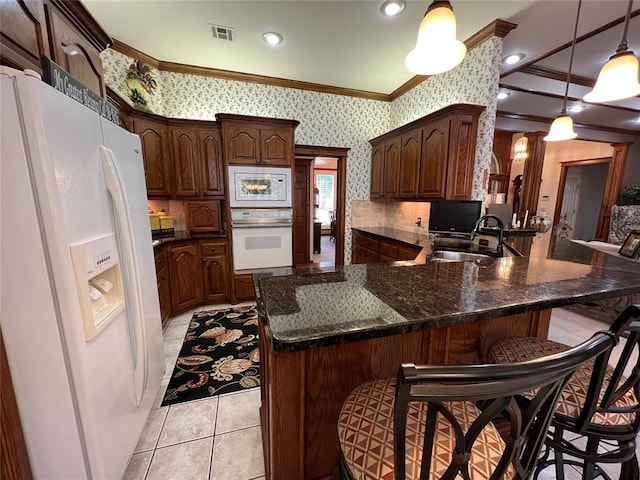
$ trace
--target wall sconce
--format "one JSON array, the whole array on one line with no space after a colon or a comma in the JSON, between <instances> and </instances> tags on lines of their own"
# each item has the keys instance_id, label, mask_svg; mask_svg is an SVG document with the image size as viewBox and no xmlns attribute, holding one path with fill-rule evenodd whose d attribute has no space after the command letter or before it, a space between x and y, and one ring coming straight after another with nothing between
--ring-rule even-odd
<instances>
[{"instance_id":1,"label":"wall sconce","mask_svg":"<svg viewBox=\"0 0 640 480\"><path fill-rule=\"evenodd\" d=\"M448 0L434 0L428 8L420 25L415 48L409 52L405 59L405 66L413 73L420 75L433 75L445 72L457 66L464 58L466 54L466 46L456 39L456 21L451 4Z\"/></svg>"},{"instance_id":2,"label":"wall sconce","mask_svg":"<svg viewBox=\"0 0 640 480\"><path fill-rule=\"evenodd\" d=\"M521 163L525 161L528 156L528 152L527 148L528 146L528 141L527 137L523 136L515 143L514 148L514 152L513 163Z\"/></svg>"}]
</instances>

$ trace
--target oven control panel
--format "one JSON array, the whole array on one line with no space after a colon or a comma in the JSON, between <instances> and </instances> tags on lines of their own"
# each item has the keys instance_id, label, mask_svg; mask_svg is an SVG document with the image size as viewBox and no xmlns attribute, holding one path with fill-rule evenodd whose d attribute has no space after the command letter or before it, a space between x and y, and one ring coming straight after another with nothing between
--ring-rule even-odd
<instances>
[{"instance_id":1,"label":"oven control panel","mask_svg":"<svg viewBox=\"0 0 640 480\"><path fill-rule=\"evenodd\" d=\"M283 223L292 223L293 211L291 208L284 208L280 209L231 209L231 215L232 225L247 224L260 224Z\"/></svg>"}]
</instances>

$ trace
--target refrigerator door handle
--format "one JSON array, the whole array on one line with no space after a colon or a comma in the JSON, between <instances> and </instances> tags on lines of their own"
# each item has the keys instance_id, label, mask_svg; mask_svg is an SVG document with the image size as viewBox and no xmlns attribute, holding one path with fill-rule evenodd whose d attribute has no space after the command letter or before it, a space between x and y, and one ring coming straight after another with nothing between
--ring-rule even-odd
<instances>
[{"instance_id":1,"label":"refrigerator door handle","mask_svg":"<svg viewBox=\"0 0 640 480\"><path fill-rule=\"evenodd\" d=\"M148 373L147 350L141 287L139 283L139 274L137 253L132 240L133 228L127 196L113 152L105 146L100 146L101 157L106 186L112 198L114 207L120 246L124 251L124 260L126 267L125 281L128 292L132 292L131 303L127 302L127 306L132 308L133 312L129 312L128 317L131 329L134 333L134 378L136 405L139 406L146 388Z\"/></svg>"}]
</instances>

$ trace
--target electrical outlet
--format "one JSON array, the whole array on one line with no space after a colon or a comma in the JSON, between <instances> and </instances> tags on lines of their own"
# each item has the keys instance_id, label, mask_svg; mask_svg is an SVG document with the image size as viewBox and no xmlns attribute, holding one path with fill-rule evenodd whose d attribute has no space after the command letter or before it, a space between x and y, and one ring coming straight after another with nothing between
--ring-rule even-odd
<instances>
[{"instance_id":1,"label":"electrical outlet","mask_svg":"<svg viewBox=\"0 0 640 480\"><path fill-rule=\"evenodd\" d=\"M415 224L419 227L421 226L421 217L417 217L416 222L415 220Z\"/></svg>"}]
</instances>

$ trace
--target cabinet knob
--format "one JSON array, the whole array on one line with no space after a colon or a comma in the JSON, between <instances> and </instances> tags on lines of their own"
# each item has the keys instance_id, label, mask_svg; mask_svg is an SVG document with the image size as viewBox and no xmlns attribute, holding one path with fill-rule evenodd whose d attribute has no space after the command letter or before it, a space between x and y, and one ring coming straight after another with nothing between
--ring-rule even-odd
<instances>
[{"instance_id":1,"label":"cabinet knob","mask_svg":"<svg viewBox=\"0 0 640 480\"><path fill-rule=\"evenodd\" d=\"M175 250L173 249L169 251L171 254L175 253Z\"/></svg>"}]
</instances>

